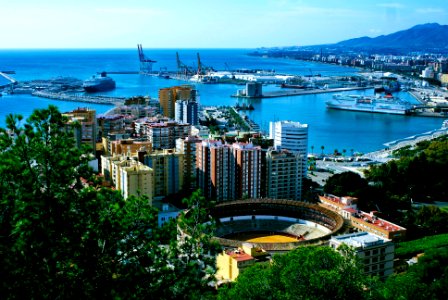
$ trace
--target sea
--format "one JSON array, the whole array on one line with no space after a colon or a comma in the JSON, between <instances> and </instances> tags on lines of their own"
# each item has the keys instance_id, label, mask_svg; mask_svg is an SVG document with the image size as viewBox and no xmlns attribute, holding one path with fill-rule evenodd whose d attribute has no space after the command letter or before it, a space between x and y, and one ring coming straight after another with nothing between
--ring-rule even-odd
<instances>
[{"instance_id":1,"label":"sea","mask_svg":"<svg viewBox=\"0 0 448 300\"><path fill-rule=\"evenodd\" d=\"M440 128L443 120L438 118L392 115L332 110L326 108L325 102L332 97L332 93L251 100L255 110L246 112L248 116L259 125L264 132L268 134L269 122L283 120L297 121L309 125L309 151L320 152L323 145L325 153L333 153L334 150L366 153L384 148L384 143ZM137 49L50 49L40 50L0 50L0 70L15 71L14 78L19 81L38 79L48 79L60 77L73 77L84 80L99 72L136 71L140 68ZM192 67L196 66L198 52L202 63L217 70L254 69L273 70L277 73L309 76L319 74L323 76L331 75L348 76L355 75L362 70L347 67L281 58L271 58L247 55L254 49L144 49L146 57L156 61L153 66L154 71L165 70L175 71L177 67L176 52L183 63ZM20 114L26 118L37 108L46 108L49 104L56 105L63 113L80 107L87 107L96 110L97 114L105 113L114 106L109 105L69 102L34 97L30 95L3 95L0 99L0 127L4 127L6 114ZM99 93L102 95L127 97L141 95L157 99L158 89L187 83L188 82L136 74L112 74L117 86L114 91ZM230 97L245 86L230 84L207 84L195 83L196 88L199 92L201 106L230 106L243 101ZM395 96L416 103L415 99L406 92L399 92ZM352 91L346 93L373 95L373 89L363 91ZM277 86L263 86L263 90L275 90Z\"/></svg>"}]
</instances>

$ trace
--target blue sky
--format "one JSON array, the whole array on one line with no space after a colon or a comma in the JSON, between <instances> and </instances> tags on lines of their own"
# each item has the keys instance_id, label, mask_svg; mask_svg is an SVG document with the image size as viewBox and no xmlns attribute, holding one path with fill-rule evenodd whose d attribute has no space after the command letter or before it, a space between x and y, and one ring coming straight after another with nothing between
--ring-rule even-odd
<instances>
[{"instance_id":1,"label":"blue sky","mask_svg":"<svg viewBox=\"0 0 448 300\"><path fill-rule=\"evenodd\" d=\"M137 43L142 43L145 48L253 48L267 46L311 45L336 42L346 39L364 36L373 37L409 28L418 24L437 22L444 25L448 24L448 0L399 0L395 1L353 0L342 1L330 0L315 0L311 1L287 0L140 0L0 0L0 49L11 48L134 48Z\"/></svg>"}]
</instances>

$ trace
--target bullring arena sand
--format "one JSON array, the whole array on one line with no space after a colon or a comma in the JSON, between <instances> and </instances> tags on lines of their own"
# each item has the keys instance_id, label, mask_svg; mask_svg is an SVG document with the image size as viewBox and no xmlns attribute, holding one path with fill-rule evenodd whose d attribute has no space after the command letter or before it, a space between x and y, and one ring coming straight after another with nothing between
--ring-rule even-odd
<instances>
[{"instance_id":1,"label":"bullring arena sand","mask_svg":"<svg viewBox=\"0 0 448 300\"><path fill-rule=\"evenodd\" d=\"M294 237L291 235L284 235L277 233L270 234L266 233L254 232L246 232L237 234L225 237L227 238L236 239L236 240L255 243L286 243L295 242L303 240L303 238Z\"/></svg>"}]
</instances>

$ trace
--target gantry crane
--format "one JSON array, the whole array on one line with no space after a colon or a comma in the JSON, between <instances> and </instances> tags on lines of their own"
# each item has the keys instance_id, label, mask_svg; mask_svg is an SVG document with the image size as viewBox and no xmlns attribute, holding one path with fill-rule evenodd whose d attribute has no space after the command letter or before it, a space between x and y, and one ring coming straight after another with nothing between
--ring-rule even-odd
<instances>
[{"instance_id":1,"label":"gantry crane","mask_svg":"<svg viewBox=\"0 0 448 300\"><path fill-rule=\"evenodd\" d=\"M140 74L151 74L152 72L152 66L156 61L150 59L145 56L143 52L142 45L140 44L137 45L138 49L138 52L140 64Z\"/></svg>"}]
</instances>

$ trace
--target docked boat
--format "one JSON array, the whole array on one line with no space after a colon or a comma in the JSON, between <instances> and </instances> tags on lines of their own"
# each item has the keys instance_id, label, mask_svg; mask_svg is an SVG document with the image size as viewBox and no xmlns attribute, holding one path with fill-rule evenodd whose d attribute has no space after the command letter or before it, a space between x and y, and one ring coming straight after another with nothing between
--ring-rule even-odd
<instances>
[{"instance_id":1,"label":"docked boat","mask_svg":"<svg viewBox=\"0 0 448 300\"><path fill-rule=\"evenodd\" d=\"M115 89L116 85L115 81L111 78L107 76L106 72L102 72L99 76L94 76L84 81L83 85L82 85L85 91L88 92L96 92L107 91Z\"/></svg>"},{"instance_id":2,"label":"docked boat","mask_svg":"<svg viewBox=\"0 0 448 300\"><path fill-rule=\"evenodd\" d=\"M413 107L409 102L403 101L390 95L387 95L383 97L368 97L360 95L335 94L332 99L326 102L327 107L333 109L347 110L365 112L379 113L396 114L405 115L410 113Z\"/></svg>"}]
</instances>

